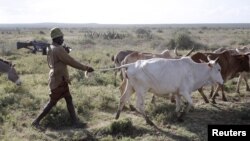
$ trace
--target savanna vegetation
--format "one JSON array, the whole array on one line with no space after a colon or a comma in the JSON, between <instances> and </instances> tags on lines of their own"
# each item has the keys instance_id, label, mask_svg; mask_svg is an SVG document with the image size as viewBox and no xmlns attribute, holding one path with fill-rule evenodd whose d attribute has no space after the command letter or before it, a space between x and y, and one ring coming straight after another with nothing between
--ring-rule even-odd
<instances>
[{"instance_id":1,"label":"savanna vegetation","mask_svg":"<svg viewBox=\"0 0 250 141\"><path fill-rule=\"evenodd\" d=\"M197 92L193 92L192 97L194 101L195 107L194 111L187 114L182 122L176 121L176 116L174 112L175 104L171 103L169 99L161 98L156 99L156 108L150 102L152 95L149 93L146 98L145 107L149 116L162 131L161 132L146 124L145 120L140 115L125 108L121 114L120 119L115 120L115 114L118 106L120 95L118 86L114 86L114 71L101 72L97 70L115 66L111 60L111 56L121 50L127 49L148 52L159 53L166 49L173 49L177 46L180 54L184 54L195 45L195 51L212 51L220 47L238 47L250 44L250 28L246 27L221 25L217 26L201 25L203 26L186 26L184 25L175 27L164 25L145 26L141 25L99 26L97 27L93 26L73 27L62 27L65 37L65 43L73 49L70 53L75 59L85 64L89 64L95 68L94 77L84 78L84 72L69 67L71 82L70 88L76 110L80 120L87 123L87 128L74 128L70 126L70 119L64 100L59 101L57 105L41 123L47 131L41 132L32 128L31 123L46 103L49 97L49 92L47 84L49 68L48 67L46 57L40 53L34 54L30 53L28 49L16 49L16 42L36 40L50 43L49 27L39 27L35 28L23 27L16 28L0 27L0 57L9 60L14 64L23 82L22 86L17 86L8 80L5 73L0 75L0 140L9 141L21 141L58 140L62 141L75 140L75 141L82 140L93 141L97 140L106 141L114 141L118 140L127 141L136 141L141 140L145 141L188 140L194 140L198 141L207 140L207 124L250 124L250 95L245 89L244 83L241 84L241 92L240 96L235 92L236 84L236 78L227 82L225 86L228 102L221 101L221 96L217 96L217 104L206 104ZM205 92L208 97L211 88L210 87L206 87ZM131 101L135 101L134 95Z\"/></svg>"}]
</instances>

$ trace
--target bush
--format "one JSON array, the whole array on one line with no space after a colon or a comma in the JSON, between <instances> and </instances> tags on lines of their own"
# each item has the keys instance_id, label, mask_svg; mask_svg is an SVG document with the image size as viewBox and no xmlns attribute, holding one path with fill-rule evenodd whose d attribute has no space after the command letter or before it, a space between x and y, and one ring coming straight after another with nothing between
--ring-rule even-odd
<instances>
[{"instance_id":1,"label":"bush","mask_svg":"<svg viewBox=\"0 0 250 141\"><path fill-rule=\"evenodd\" d=\"M191 39L190 36L189 36L186 34L178 34L175 39L176 46L180 49L188 49L192 47L194 43Z\"/></svg>"},{"instance_id":2,"label":"bush","mask_svg":"<svg viewBox=\"0 0 250 141\"><path fill-rule=\"evenodd\" d=\"M187 34L191 34L187 32L187 33L185 32L183 33L175 33L174 38L175 39L170 39L169 43L168 41L168 47L169 45L170 49L173 49L177 47L178 49L182 49L186 50L190 49L194 47L197 49L207 49L207 46L202 44L203 43L200 43L193 41L189 35Z\"/></svg>"},{"instance_id":3,"label":"bush","mask_svg":"<svg viewBox=\"0 0 250 141\"><path fill-rule=\"evenodd\" d=\"M141 38L152 39L152 37L151 30L147 30L142 28L140 28L135 31L137 35L138 38Z\"/></svg>"}]
</instances>

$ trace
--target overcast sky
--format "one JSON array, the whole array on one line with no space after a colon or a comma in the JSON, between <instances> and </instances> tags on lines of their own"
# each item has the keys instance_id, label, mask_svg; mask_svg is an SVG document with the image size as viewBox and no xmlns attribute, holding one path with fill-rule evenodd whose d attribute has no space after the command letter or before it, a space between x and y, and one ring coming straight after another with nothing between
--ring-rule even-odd
<instances>
[{"instance_id":1,"label":"overcast sky","mask_svg":"<svg viewBox=\"0 0 250 141\"><path fill-rule=\"evenodd\" d=\"M250 23L250 0L66 0L0 0L0 23L40 23L47 22L70 23L89 23L112 24L158 24L191 23Z\"/></svg>"}]
</instances>

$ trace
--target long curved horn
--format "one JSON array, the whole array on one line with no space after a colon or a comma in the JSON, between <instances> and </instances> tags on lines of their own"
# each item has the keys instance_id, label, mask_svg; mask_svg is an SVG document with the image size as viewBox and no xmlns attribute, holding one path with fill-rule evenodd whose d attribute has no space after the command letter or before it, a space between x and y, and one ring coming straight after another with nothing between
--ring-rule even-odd
<instances>
[{"instance_id":1,"label":"long curved horn","mask_svg":"<svg viewBox=\"0 0 250 141\"><path fill-rule=\"evenodd\" d=\"M194 51L195 47L193 44L193 48L184 56L188 56Z\"/></svg>"},{"instance_id":2,"label":"long curved horn","mask_svg":"<svg viewBox=\"0 0 250 141\"><path fill-rule=\"evenodd\" d=\"M218 64L219 57L218 57L214 60L216 64L217 62Z\"/></svg>"},{"instance_id":3,"label":"long curved horn","mask_svg":"<svg viewBox=\"0 0 250 141\"><path fill-rule=\"evenodd\" d=\"M212 59L211 60L210 55L207 56L208 61L211 61Z\"/></svg>"}]
</instances>

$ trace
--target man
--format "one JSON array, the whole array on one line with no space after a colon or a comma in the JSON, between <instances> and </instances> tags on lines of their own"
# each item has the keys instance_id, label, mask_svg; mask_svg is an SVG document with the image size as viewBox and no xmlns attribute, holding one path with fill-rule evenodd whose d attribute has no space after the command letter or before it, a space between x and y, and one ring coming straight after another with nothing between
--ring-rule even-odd
<instances>
[{"instance_id":1,"label":"man","mask_svg":"<svg viewBox=\"0 0 250 141\"><path fill-rule=\"evenodd\" d=\"M78 69L89 72L93 72L95 70L91 67L86 65L81 64L71 57L62 45L64 41L63 35L62 31L58 28L52 28L50 33L52 40L52 46L51 44L49 48L48 46L47 55L48 64L50 68L49 77L50 99L48 103L46 105L43 110L38 116L32 123L32 126L39 128L40 126L40 122L49 112L56 104L61 98L64 98L66 102L68 111L70 115L72 122L73 126L77 126L79 122L73 105L72 97L69 90L68 84L70 83L69 79L69 75L68 71L67 66L68 65L77 69Z\"/></svg>"}]
</instances>

